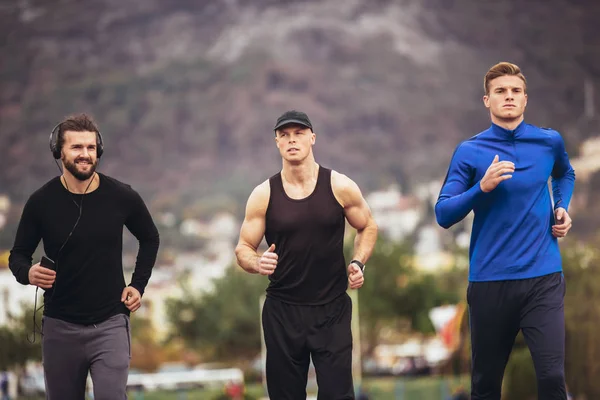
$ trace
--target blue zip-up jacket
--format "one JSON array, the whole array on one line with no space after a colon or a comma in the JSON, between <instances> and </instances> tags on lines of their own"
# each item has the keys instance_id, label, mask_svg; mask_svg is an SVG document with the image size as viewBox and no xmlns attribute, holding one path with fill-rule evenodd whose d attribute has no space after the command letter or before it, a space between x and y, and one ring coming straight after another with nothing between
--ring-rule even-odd
<instances>
[{"instance_id":1,"label":"blue zip-up jacket","mask_svg":"<svg viewBox=\"0 0 600 400\"><path fill-rule=\"evenodd\" d=\"M469 253L470 262L469 281L488 281L522 279L541 276L562 270L562 262L557 240L552 234L551 228L554 223L553 207L548 187L548 180L551 176L554 208L562 207L567 211L574 187L575 173L570 164L561 135L556 131L527 124L522 122L513 132L492 123L490 128L463 142L456 148L435 207L436 220L443 228L448 228L460 221L473 209L474 218ZM503 181L489 193L481 191L480 182L497 153L500 161L511 161L516 165L511 179Z\"/></svg>"}]
</instances>

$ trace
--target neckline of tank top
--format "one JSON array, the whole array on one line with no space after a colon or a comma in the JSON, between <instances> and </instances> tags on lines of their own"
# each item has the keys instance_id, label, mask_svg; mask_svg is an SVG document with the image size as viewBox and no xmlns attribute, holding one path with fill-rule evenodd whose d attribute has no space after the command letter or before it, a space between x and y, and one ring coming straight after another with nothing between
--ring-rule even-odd
<instances>
[{"instance_id":1,"label":"neckline of tank top","mask_svg":"<svg viewBox=\"0 0 600 400\"><path fill-rule=\"evenodd\" d=\"M299 199L295 199L289 196L286 191L284 185L282 172L279 173L280 183L281 181L281 187L284 197L288 200L294 202L302 202L307 201L315 195L322 179L322 174L324 171L323 167L319 165L318 167L317 180L317 181L313 190L308 196Z\"/></svg>"}]
</instances>

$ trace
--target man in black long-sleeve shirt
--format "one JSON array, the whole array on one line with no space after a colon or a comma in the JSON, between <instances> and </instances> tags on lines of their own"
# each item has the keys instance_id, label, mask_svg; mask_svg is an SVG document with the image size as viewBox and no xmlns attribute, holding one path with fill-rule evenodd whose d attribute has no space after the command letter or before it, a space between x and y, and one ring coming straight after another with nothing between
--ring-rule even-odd
<instances>
[{"instance_id":1,"label":"man in black long-sleeve shirt","mask_svg":"<svg viewBox=\"0 0 600 400\"><path fill-rule=\"evenodd\" d=\"M47 399L83 399L88 371L92 374L95 399L126 399L126 385L131 354L129 322L129 313L137 310L155 262L159 244L159 234L150 214L141 197L129 186L94 170L103 151L102 138L95 123L85 115L78 115L64 120L51 135L51 149L55 158L62 161L64 174L51 180L31 195L24 208L9 261L9 266L19 283L37 286L46 290L44 297L44 315L42 321L42 347ZM139 250L131 283L127 287L123 275L122 260L123 225L139 240ZM55 262L54 269L44 268L38 262L32 266L32 256L41 239L46 256Z\"/></svg>"}]
</instances>

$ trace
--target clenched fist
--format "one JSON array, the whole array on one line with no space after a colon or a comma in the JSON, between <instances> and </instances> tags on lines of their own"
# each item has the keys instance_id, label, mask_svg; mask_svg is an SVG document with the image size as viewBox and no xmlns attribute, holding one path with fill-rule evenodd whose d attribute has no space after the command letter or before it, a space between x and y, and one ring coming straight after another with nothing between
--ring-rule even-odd
<instances>
[{"instance_id":1,"label":"clenched fist","mask_svg":"<svg viewBox=\"0 0 600 400\"><path fill-rule=\"evenodd\" d=\"M137 311L141 306L141 295L139 291L135 288L131 286L127 286L122 293L121 300L130 311L133 312Z\"/></svg>"},{"instance_id":2,"label":"clenched fist","mask_svg":"<svg viewBox=\"0 0 600 400\"><path fill-rule=\"evenodd\" d=\"M47 289L51 288L55 281L56 277L56 273L55 271L41 266L40 263L37 263L32 266L29 271L28 276L30 284L36 286L43 289Z\"/></svg>"},{"instance_id":3,"label":"clenched fist","mask_svg":"<svg viewBox=\"0 0 600 400\"><path fill-rule=\"evenodd\" d=\"M360 267L354 263L350 263L348 267L348 282L351 289L357 289L363 286L364 280L364 276L362 271Z\"/></svg>"},{"instance_id":4,"label":"clenched fist","mask_svg":"<svg viewBox=\"0 0 600 400\"><path fill-rule=\"evenodd\" d=\"M572 221L567 211L564 208L560 207L555 210L555 216L556 224L552 226L552 233L555 237L559 238L561 237L565 237L571 228L572 224Z\"/></svg>"},{"instance_id":5,"label":"clenched fist","mask_svg":"<svg viewBox=\"0 0 600 400\"><path fill-rule=\"evenodd\" d=\"M257 259L257 264L255 269L259 274L264 275L269 275L273 274L277 265L278 259L278 255L274 252L275 248L275 244L271 244L271 245L266 252L262 254L262 256Z\"/></svg>"}]
</instances>

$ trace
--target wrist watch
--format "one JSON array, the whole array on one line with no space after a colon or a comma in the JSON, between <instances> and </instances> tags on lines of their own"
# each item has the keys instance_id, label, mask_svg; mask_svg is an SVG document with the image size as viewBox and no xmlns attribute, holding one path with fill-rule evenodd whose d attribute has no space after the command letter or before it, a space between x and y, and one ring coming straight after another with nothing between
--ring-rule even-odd
<instances>
[{"instance_id":1,"label":"wrist watch","mask_svg":"<svg viewBox=\"0 0 600 400\"><path fill-rule=\"evenodd\" d=\"M365 264L358 260L354 259L350 262L359 266L359 267L364 274Z\"/></svg>"}]
</instances>

